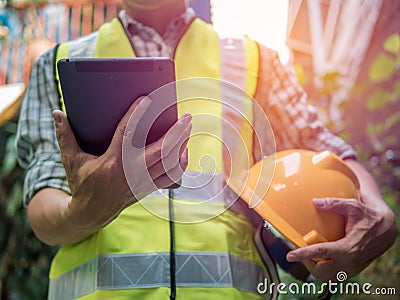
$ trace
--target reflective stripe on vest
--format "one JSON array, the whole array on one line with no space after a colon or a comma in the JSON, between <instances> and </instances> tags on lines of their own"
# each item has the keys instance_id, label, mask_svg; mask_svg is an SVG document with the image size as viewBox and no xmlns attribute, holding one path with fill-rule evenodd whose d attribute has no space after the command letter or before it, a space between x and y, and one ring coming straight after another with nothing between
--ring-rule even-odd
<instances>
[{"instance_id":1,"label":"reflective stripe on vest","mask_svg":"<svg viewBox=\"0 0 400 300\"><path fill-rule=\"evenodd\" d=\"M64 300L78 298L98 290L132 289L139 288L148 288L164 286L168 287L170 283L170 277L169 253L143 253L140 254L100 255L80 266L51 281L49 292L50 299ZM197 253L184 253L176 252L176 274L177 286L182 287L232 287L255 294L257 294L257 284L264 281L264 273L261 267L256 264L238 257L224 253L201 252Z\"/></svg>"}]
</instances>

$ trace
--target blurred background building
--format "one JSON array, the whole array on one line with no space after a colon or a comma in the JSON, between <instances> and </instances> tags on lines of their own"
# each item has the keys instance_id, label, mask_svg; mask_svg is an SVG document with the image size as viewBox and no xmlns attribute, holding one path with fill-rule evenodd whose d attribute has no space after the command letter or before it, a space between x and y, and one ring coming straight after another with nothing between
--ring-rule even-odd
<instances>
[{"instance_id":1,"label":"blurred background building","mask_svg":"<svg viewBox=\"0 0 400 300\"><path fill-rule=\"evenodd\" d=\"M392 166L389 173L385 173L381 179L394 186L400 186L400 75L400 1L390 0L331 1L327 0L290 0L289 5L287 46L291 49L299 79L308 92L313 103L321 108L326 121L332 130L340 134L358 148L359 152L369 158L369 163L376 168L387 164Z\"/></svg>"}]
</instances>

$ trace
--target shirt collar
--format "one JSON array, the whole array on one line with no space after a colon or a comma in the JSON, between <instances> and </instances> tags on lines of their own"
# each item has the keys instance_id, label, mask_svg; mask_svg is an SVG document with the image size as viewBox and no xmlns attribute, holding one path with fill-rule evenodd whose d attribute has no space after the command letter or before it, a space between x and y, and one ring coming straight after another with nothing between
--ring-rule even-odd
<instances>
[{"instance_id":1,"label":"shirt collar","mask_svg":"<svg viewBox=\"0 0 400 300\"><path fill-rule=\"evenodd\" d=\"M148 35L150 39L150 37L158 34L154 29L148 26L144 25L139 22L135 20L127 14L125 10L123 10L119 13L119 17L124 27L130 31L132 35L138 34L139 33L144 36ZM184 13L178 17L174 18L169 24L165 33L162 38L164 38L169 35L173 32L177 32L179 31L186 30L187 28L196 16L195 12L192 8L188 7Z\"/></svg>"}]
</instances>

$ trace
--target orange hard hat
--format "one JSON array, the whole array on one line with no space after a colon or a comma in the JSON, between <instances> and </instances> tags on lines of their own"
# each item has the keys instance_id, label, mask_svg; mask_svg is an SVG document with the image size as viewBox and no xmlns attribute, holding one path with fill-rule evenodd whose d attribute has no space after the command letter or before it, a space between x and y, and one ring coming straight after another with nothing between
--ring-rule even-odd
<instances>
[{"instance_id":1,"label":"orange hard hat","mask_svg":"<svg viewBox=\"0 0 400 300\"><path fill-rule=\"evenodd\" d=\"M359 199L359 183L356 176L343 160L330 151L317 152L294 149L278 152L261 160L252 166L246 175L246 178L228 180L228 185L264 219L289 241L297 247L302 247L321 242L338 240L344 236L344 217L336 213L317 210L312 203L312 199L328 197Z\"/></svg>"}]
</instances>

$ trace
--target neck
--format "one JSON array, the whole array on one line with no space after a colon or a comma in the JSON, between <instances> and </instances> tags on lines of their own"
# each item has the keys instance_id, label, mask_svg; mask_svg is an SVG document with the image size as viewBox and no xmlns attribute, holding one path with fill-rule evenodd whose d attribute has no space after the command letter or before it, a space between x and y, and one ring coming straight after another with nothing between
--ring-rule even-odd
<instances>
[{"instance_id":1,"label":"neck","mask_svg":"<svg viewBox=\"0 0 400 300\"><path fill-rule=\"evenodd\" d=\"M127 14L137 21L156 30L161 36L166 32L167 28L170 23L174 18L178 17L184 13L186 9L186 5L185 1L182 1L177 4L171 5L155 10L147 10L129 9L127 6L126 10Z\"/></svg>"}]
</instances>

